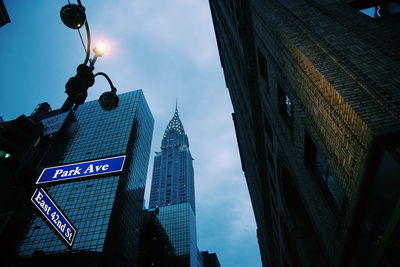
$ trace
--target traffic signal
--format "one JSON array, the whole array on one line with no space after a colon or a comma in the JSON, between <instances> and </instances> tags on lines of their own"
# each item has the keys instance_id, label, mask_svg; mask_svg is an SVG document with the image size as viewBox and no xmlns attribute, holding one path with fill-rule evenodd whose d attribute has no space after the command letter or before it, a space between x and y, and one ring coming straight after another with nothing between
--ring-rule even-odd
<instances>
[{"instance_id":1,"label":"traffic signal","mask_svg":"<svg viewBox=\"0 0 400 267\"><path fill-rule=\"evenodd\" d=\"M31 145L36 146L40 140L43 130L43 124L35 122L26 116L21 114L16 120L9 122L4 123L1 133L0 142L0 150L10 155L10 157L17 158L21 158L27 151Z\"/></svg>"},{"instance_id":2,"label":"traffic signal","mask_svg":"<svg viewBox=\"0 0 400 267\"><path fill-rule=\"evenodd\" d=\"M93 67L82 64L77 67L77 74L73 77L70 78L66 84L66 92L76 105L82 105L86 99L87 95L87 91L89 87L93 86L95 80L93 72Z\"/></svg>"},{"instance_id":3,"label":"traffic signal","mask_svg":"<svg viewBox=\"0 0 400 267\"><path fill-rule=\"evenodd\" d=\"M0 164L2 169L6 168L12 172L14 177L17 181L21 179L24 180L28 173L29 173L32 168L31 163L35 156L35 152L36 152L43 133L43 124L34 121L23 114L13 121L0 123Z\"/></svg>"}]
</instances>

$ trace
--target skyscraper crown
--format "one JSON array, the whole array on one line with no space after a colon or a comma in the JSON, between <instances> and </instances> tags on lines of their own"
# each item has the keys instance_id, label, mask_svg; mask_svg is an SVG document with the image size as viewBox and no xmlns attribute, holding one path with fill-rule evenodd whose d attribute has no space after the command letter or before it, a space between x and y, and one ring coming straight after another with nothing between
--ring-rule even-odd
<instances>
[{"instance_id":1,"label":"skyscraper crown","mask_svg":"<svg viewBox=\"0 0 400 267\"><path fill-rule=\"evenodd\" d=\"M185 133L183 125L179 117L177 106L173 117L168 124L165 131L163 138L167 138L166 137L169 132L176 132L176 133L184 135Z\"/></svg>"},{"instance_id":2,"label":"skyscraper crown","mask_svg":"<svg viewBox=\"0 0 400 267\"><path fill-rule=\"evenodd\" d=\"M187 136L185 133L183 125L179 117L177 106L177 105L176 106L175 112L173 117L168 124L165 131L162 141L161 148L164 149L180 146L189 147L189 144Z\"/></svg>"}]
</instances>

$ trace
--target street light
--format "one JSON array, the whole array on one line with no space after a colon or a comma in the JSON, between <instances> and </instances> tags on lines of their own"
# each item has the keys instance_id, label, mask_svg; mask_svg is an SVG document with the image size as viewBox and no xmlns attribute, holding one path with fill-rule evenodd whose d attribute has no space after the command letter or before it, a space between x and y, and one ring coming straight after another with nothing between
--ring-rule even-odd
<instances>
[{"instance_id":1,"label":"street light","mask_svg":"<svg viewBox=\"0 0 400 267\"><path fill-rule=\"evenodd\" d=\"M102 72L99 72L94 75L95 77L99 75L100 75L104 76L107 80L111 88L111 91L107 92L105 92L100 96L99 100L100 106L101 106L103 110L109 111L117 108L118 107L119 99L117 95L116 96L116 91L117 91L108 75Z\"/></svg>"},{"instance_id":2,"label":"street light","mask_svg":"<svg viewBox=\"0 0 400 267\"><path fill-rule=\"evenodd\" d=\"M90 60L90 32L85 13L85 9L79 0L78 0L78 4L69 4L63 7L60 12L60 16L64 24L68 27L74 29L78 29L85 25L87 40L86 57L83 64L80 64L77 68L77 74L69 79L65 86L68 97L62 107L61 110L69 110L72 108L77 109L80 105L84 103L88 95L87 91L89 87L93 86L95 81L95 77L99 75L104 76L107 80L110 86L111 90L102 94L99 99L99 103L102 109L108 111L112 110L118 107L119 99L116 93L116 89L112 83L110 78L105 73L101 72L94 74L93 75L94 65L98 57L102 57L107 49L107 45L102 41L99 42L93 50L95 56Z\"/></svg>"},{"instance_id":3,"label":"street light","mask_svg":"<svg viewBox=\"0 0 400 267\"><path fill-rule=\"evenodd\" d=\"M64 24L68 27L74 29L78 29L82 27L85 24L86 20L85 8L81 5L71 4L70 4L63 6L60 12L60 16Z\"/></svg>"},{"instance_id":4,"label":"street light","mask_svg":"<svg viewBox=\"0 0 400 267\"><path fill-rule=\"evenodd\" d=\"M108 49L108 47L106 43L104 41L100 40L101 41L98 41L96 45L93 50L93 51L95 54L95 56L90 61L90 66L94 66L95 63L98 57L102 57Z\"/></svg>"},{"instance_id":5,"label":"street light","mask_svg":"<svg viewBox=\"0 0 400 267\"><path fill-rule=\"evenodd\" d=\"M103 40L99 40L96 44L96 45L93 50L98 57L102 57L108 49L108 45Z\"/></svg>"}]
</instances>

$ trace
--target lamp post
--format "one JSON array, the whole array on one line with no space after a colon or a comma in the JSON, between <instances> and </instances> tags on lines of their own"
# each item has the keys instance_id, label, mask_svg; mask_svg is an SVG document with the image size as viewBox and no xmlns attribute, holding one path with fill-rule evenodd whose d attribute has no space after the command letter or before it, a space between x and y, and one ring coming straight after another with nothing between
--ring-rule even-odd
<instances>
[{"instance_id":1,"label":"lamp post","mask_svg":"<svg viewBox=\"0 0 400 267\"><path fill-rule=\"evenodd\" d=\"M116 89L107 74L100 72L93 75L94 65L98 57L104 56L105 48L105 44L101 43L93 49L94 57L90 60L90 46L91 42L90 37L90 32L84 8L80 0L77 0L78 4L68 4L61 8L60 15L61 19L66 26L72 29L79 29L84 25L86 30L87 38L86 56L84 62L77 67L77 74L68 80L65 87L68 96L61 109L66 111L72 109L76 110L79 106L84 103L87 97L87 92L88 88L94 85L95 77L100 75L106 78L110 86L111 90L102 94L99 99L99 103L103 110L109 111L118 107L119 99L116 93Z\"/></svg>"}]
</instances>

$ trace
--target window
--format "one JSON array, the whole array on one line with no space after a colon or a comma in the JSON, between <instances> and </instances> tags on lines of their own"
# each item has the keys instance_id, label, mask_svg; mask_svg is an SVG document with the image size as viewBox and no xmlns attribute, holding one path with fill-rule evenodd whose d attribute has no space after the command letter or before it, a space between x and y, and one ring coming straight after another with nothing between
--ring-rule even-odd
<instances>
[{"instance_id":1,"label":"window","mask_svg":"<svg viewBox=\"0 0 400 267\"><path fill-rule=\"evenodd\" d=\"M322 179L323 184L326 186L331 196L332 196L338 207L341 205L343 198L342 192L340 186L338 185L329 168L322 156L316 150L315 161L317 170Z\"/></svg>"},{"instance_id":2,"label":"window","mask_svg":"<svg viewBox=\"0 0 400 267\"><path fill-rule=\"evenodd\" d=\"M309 168L312 168L315 164L315 160L316 148L311 138L307 132L305 132L305 138L304 143L305 141L304 150L304 165Z\"/></svg>"},{"instance_id":3,"label":"window","mask_svg":"<svg viewBox=\"0 0 400 267\"><path fill-rule=\"evenodd\" d=\"M321 187L323 192L328 196L327 198L329 203L333 208L336 213L341 207L343 200L343 192L341 188L337 183L335 178L332 173L326 161L316 147L310 136L309 136L306 131L305 135L304 164L310 169L317 179L317 181Z\"/></svg>"},{"instance_id":4,"label":"window","mask_svg":"<svg viewBox=\"0 0 400 267\"><path fill-rule=\"evenodd\" d=\"M267 150L266 148L267 154L267 158L269 166L271 169L272 173L274 173L274 161L272 157L271 153L268 148Z\"/></svg>"},{"instance_id":5,"label":"window","mask_svg":"<svg viewBox=\"0 0 400 267\"><path fill-rule=\"evenodd\" d=\"M381 18L400 13L400 1L369 0L370 1L360 0L359 0L349 3L349 5L358 10L362 13L372 18Z\"/></svg>"},{"instance_id":6,"label":"window","mask_svg":"<svg viewBox=\"0 0 400 267\"><path fill-rule=\"evenodd\" d=\"M283 115L289 119L292 119L293 115L293 106L291 98L287 95L279 83L277 84L278 94L278 98L279 112Z\"/></svg>"},{"instance_id":7,"label":"window","mask_svg":"<svg viewBox=\"0 0 400 267\"><path fill-rule=\"evenodd\" d=\"M273 143L272 130L272 129L268 120L266 114L264 114L264 127L265 131L267 134L269 140L268 140L270 143L272 148Z\"/></svg>"},{"instance_id":8,"label":"window","mask_svg":"<svg viewBox=\"0 0 400 267\"><path fill-rule=\"evenodd\" d=\"M267 91L268 89L268 66L266 60L264 56L260 50L257 50L258 58L258 65L259 73L262 78L267 84Z\"/></svg>"}]
</instances>

